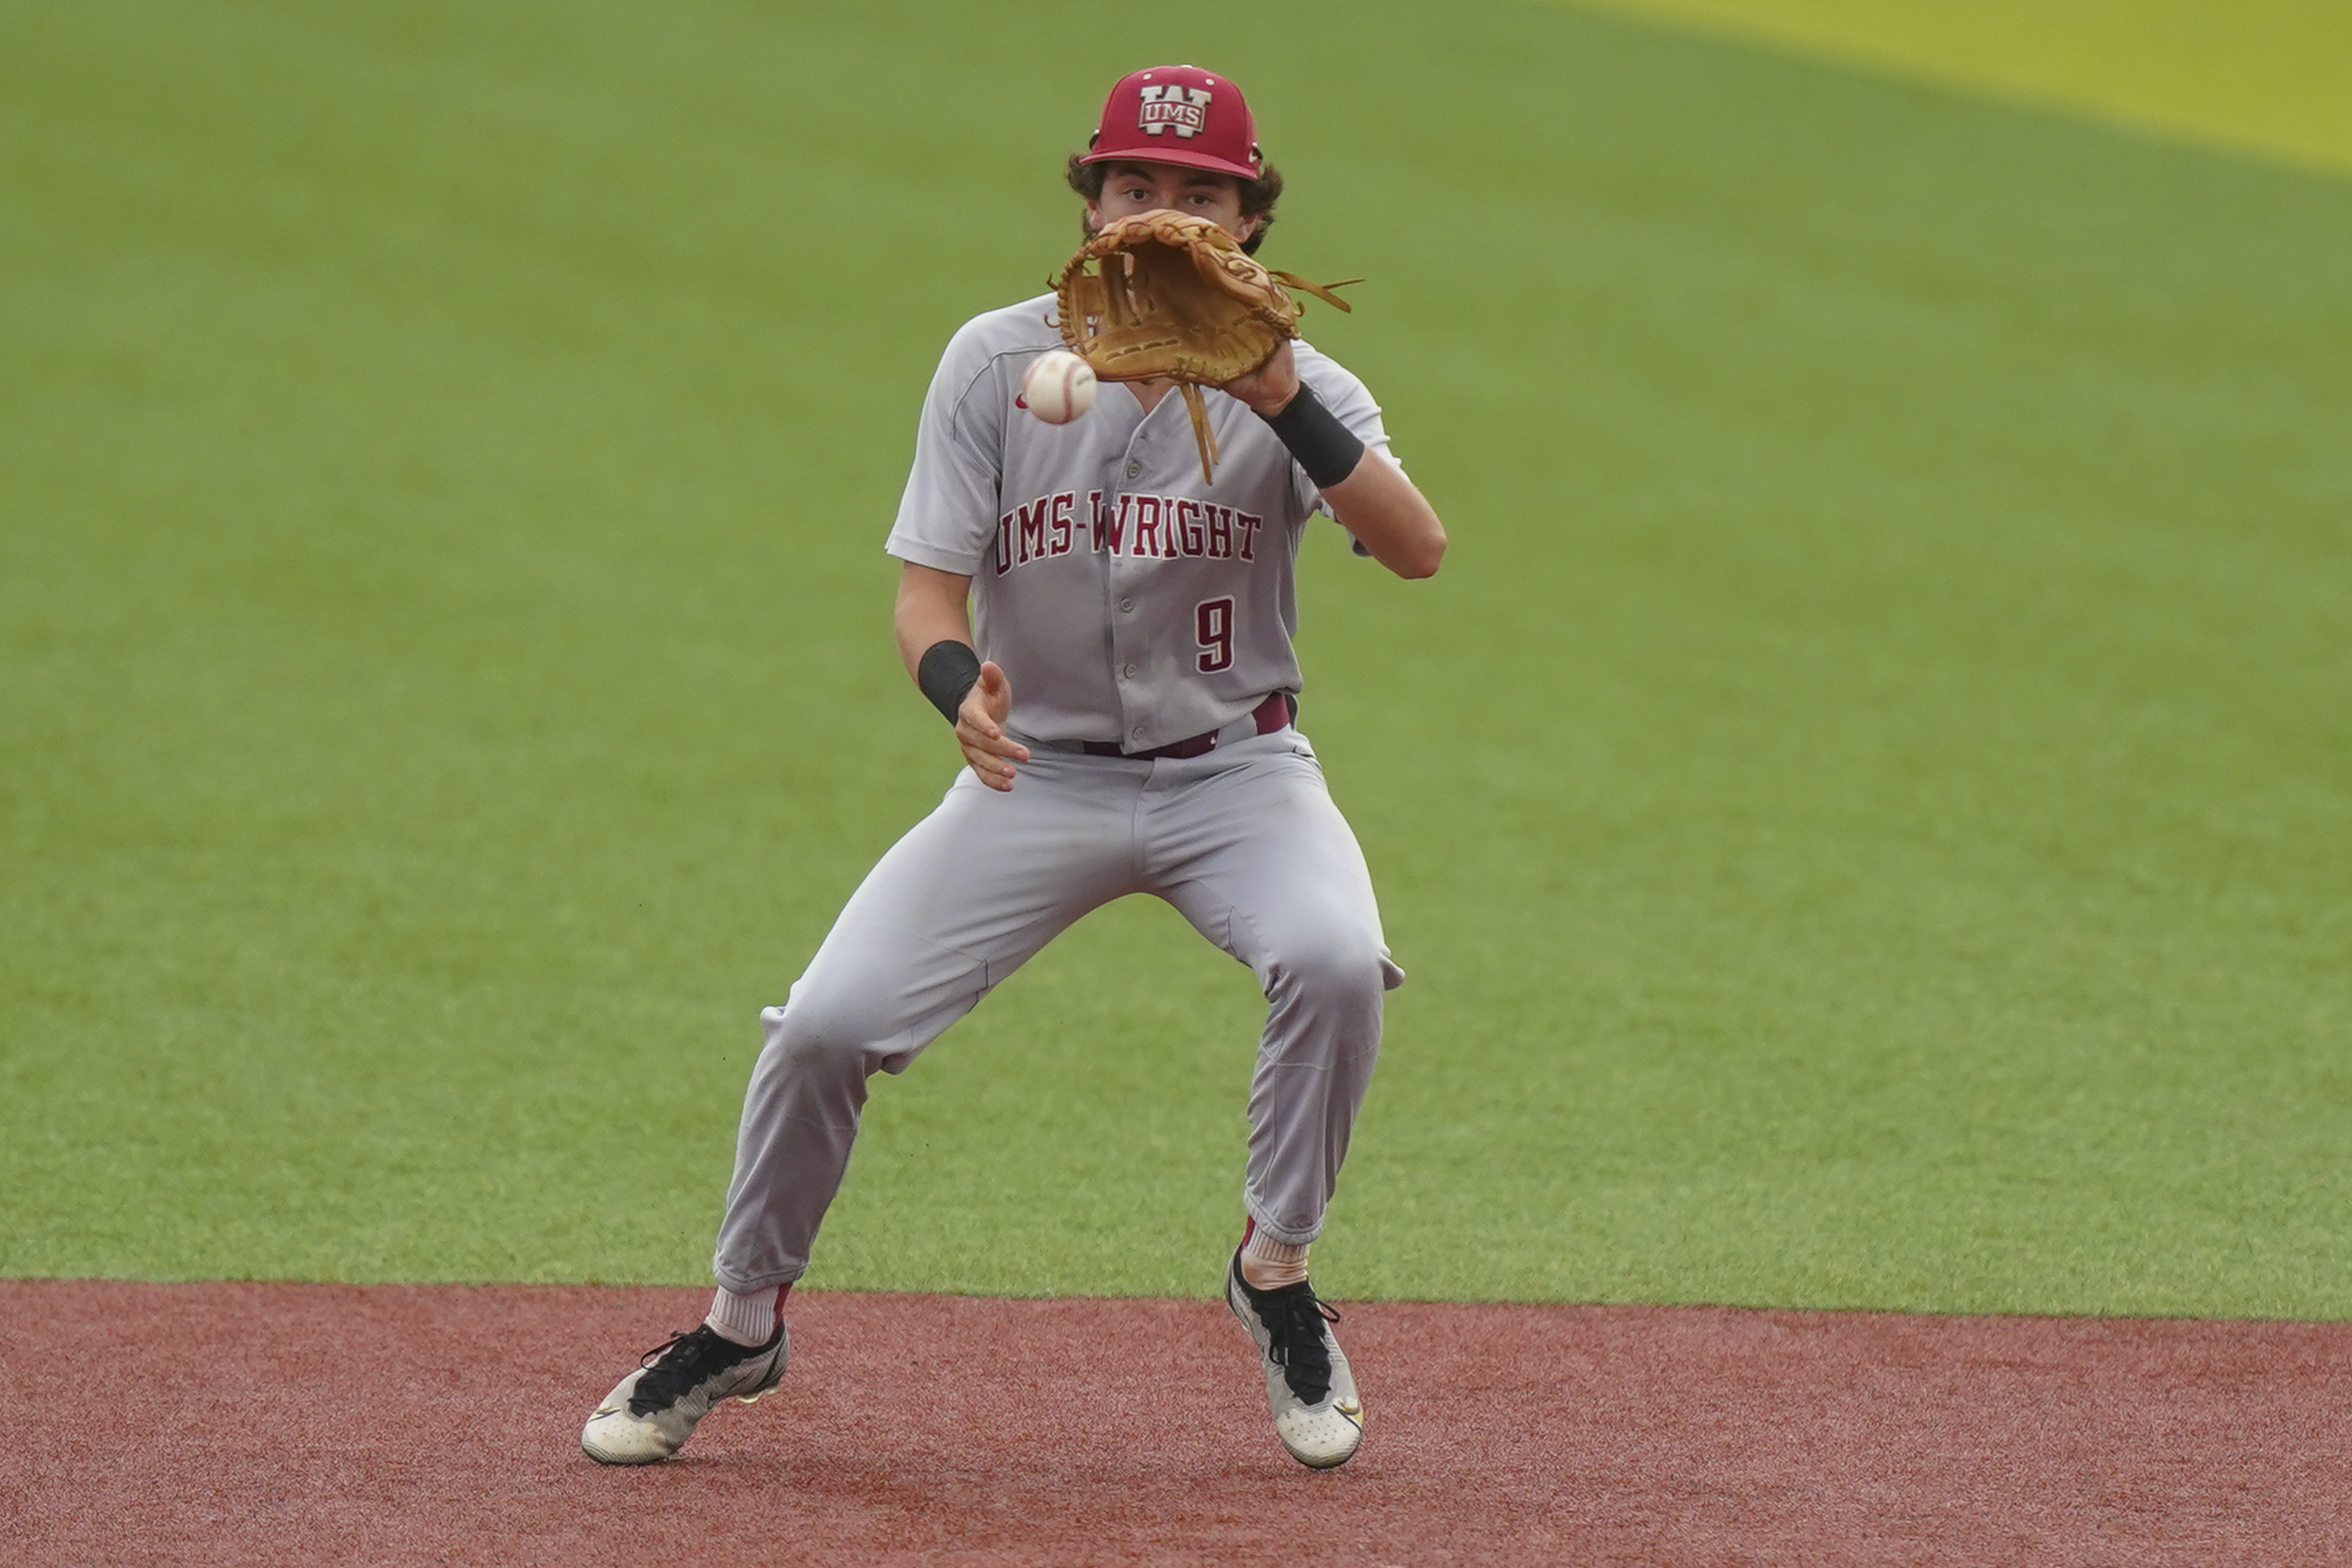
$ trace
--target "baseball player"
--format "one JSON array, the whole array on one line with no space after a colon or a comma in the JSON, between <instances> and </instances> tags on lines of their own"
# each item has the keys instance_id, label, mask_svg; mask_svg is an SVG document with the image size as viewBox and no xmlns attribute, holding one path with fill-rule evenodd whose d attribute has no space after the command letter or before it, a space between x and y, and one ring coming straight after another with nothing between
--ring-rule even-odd
<instances>
[{"instance_id":1,"label":"baseball player","mask_svg":"<svg viewBox=\"0 0 2352 1568\"><path fill-rule=\"evenodd\" d=\"M1291 1455L1314 1468L1343 1464L1361 1442L1363 1403L1307 1270L1379 1047L1385 991L1405 978L1388 953L1365 860L1296 722L1295 556L1313 516L1331 514L1372 558L1407 579L1434 574L1448 542L1437 515L1390 455L1379 408L1358 378L1304 342L1287 342L1259 369L1204 393L1220 462L1205 478L1186 409L1167 382L1107 382L1086 417L1052 426L1023 411L1023 371L1061 343L1050 294L974 317L948 343L921 410L911 472L885 548L902 563L893 628L909 675L952 727L965 765L937 807L888 850L856 891L783 1006L764 1010L765 1047L752 1074L714 1267L718 1290L705 1323L648 1353L586 1422L582 1447L602 1463L649 1463L675 1454L713 1404L776 1387L787 1365L784 1306L844 1175L873 1073L896 1073L1044 944L1091 909L1132 892L1155 893L1254 973L1270 1005L1251 1087L1242 1241L1226 1268L1225 1296L1257 1343L1276 1431ZM1089 233L1131 214L1170 210L1205 217L1254 251L1273 219L1281 176L1263 161L1243 93L1229 79L1184 65L1137 71L1115 84L1087 150L1068 165Z\"/></svg>"}]
</instances>

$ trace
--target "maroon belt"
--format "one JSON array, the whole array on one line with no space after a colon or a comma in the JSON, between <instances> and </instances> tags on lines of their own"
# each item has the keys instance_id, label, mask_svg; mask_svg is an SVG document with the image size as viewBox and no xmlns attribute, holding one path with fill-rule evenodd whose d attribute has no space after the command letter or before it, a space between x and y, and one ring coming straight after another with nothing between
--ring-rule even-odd
<instances>
[{"instance_id":1,"label":"maroon belt","mask_svg":"<svg viewBox=\"0 0 2352 1568\"><path fill-rule=\"evenodd\" d=\"M1156 749L1135 753L1124 752L1115 742L1082 742L1082 750L1086 755L1124 757L1134 760L1189 759L1204 755L1216 748L1219 731L1213 730ZM1294 711L1288 694L1277 692L1266 698L1249 716L1255 721L1257 734L1263 736L1282 730L1293 722Z\"/></svg>"}]
</instances>

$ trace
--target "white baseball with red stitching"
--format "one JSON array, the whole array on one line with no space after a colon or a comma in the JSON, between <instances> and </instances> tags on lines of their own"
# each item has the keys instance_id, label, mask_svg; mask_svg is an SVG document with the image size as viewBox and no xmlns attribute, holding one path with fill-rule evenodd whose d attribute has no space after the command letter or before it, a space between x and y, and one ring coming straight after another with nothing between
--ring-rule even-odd
<instances>
[{"instance_id":1,"label":"white baseball with red stitching","mask_svg":"<svg viewBox=\"0 0 2352 1568\"><path fill-rule=\"evenodd\" d=\"M1079 356L1065 350L1054 350L1041 355L1023 376L1021 400L1032 415L1049 424L1065 424L1086 414L1094 404L1098 381L1090 366Z\"/></svg>"}]
</instances>

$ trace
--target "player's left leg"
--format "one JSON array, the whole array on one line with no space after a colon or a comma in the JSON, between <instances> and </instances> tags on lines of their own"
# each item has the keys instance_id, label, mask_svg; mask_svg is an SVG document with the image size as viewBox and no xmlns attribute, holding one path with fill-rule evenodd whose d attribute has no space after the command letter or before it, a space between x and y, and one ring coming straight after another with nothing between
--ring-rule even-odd
<instances>
[{"instance_id":1,"label":"player's left leg","mask_svg":"<svg viewBox=\"0 0 2352 1568\"><path fill-rule=\"evenodd\" d=\"M1254 1251L1298 1261L1286 1282L1246 1279L1241 1253L1228 1266L1227 1299L1257 1341L1277 1431L1293 1456L1318 1468L1343 1463L1362 1437L1362 1403L1324 1307L1304 1276L1305 1248L1319 1235L1378 1052L1385 992L1405 978L1388 953L1365 859L1304 739L1286 730L1163 769L1167 787L1146 791L1144 823L1148 873L1154 886L1205 935L1251 967L1270 1006L1251 1087L1248 1173L1244 1196Z\"/></svg>"}]
</instances>

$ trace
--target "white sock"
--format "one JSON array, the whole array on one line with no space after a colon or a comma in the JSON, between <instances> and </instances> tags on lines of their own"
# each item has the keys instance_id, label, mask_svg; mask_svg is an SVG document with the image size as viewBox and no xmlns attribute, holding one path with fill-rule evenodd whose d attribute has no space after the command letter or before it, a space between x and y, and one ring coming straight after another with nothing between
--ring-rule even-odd
<instances>
[{"instance_id":1,"label":"white sock","mask_svg":"<svg viewBox=\"0 0 2352 1568\"><path fill-rule=\"evenodd\" d=\"M1308 1257L1311 1244L1286 1244L1273 1241L1252 1220L1249 1224L1241 1254L1241 1271L1244 1282L1252 1288L1264 1291L1297 1284L1308 1280Z\"/></svg>"},{"instance_id":2,"label":"white sock","mask_svg":"<svg viewBox=\"0 0 2352 1568\"><path fill-rule=\"evenodd\" d=\"M771 1287L761 1291L739 1295L722 1287L716 1291L712 1307L704 1322L719 1335L735 1343L751 1346L763 1344L772 1337L781 1318L782 1297L787 1287Z\"/></svg>"}]
</instances>

